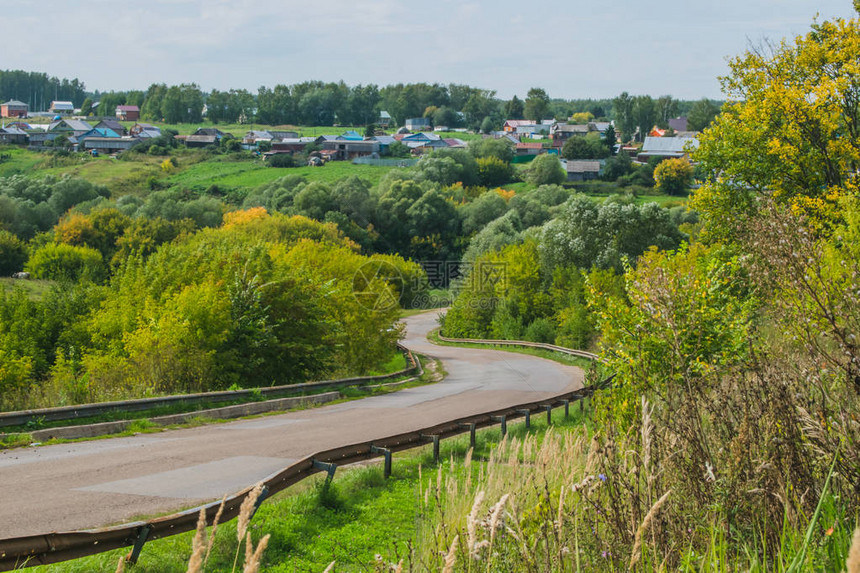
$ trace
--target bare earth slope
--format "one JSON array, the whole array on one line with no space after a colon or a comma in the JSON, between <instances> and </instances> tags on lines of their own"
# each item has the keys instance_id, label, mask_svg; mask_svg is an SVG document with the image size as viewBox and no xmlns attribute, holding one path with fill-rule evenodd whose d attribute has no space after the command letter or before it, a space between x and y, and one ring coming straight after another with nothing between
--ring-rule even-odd
<instances>
[{"instance_id":1,"label":"bare earth slope","mask_svg":"<svg viewBox=\"0 0 860 573\"><path fill-rule=\"evenodd\" d=\"M441 359L449 375L440 383L326 407L223 424L130 437L4 451L0 453L0 538L98 527L198 505L239 490L316 451L417 429L455 418L530 401L580 387L583 375L579 369L534 357L497 351L434 346L426 340L426 333L436 326L436 312L406 318L407 334L404 344L415 351Z\"/></svg>"}]
</instances>

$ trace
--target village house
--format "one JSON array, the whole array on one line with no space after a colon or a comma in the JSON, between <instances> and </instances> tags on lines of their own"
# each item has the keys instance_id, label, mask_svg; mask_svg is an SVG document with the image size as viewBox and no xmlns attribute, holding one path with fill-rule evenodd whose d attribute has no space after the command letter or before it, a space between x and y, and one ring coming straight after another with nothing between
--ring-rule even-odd
<instances>
[{"instance_id":1,"label":"village house","mask_svg":"<svg viewBox=\"0 0 860 573\"><path fill-rule=\"evenodd\" d=\"M699 142L696 137L649 137L645 138L642 149L637 155L637 160L641 162L646 162L653 157L657 157L662 159L686 157L689 151L698 148Z\"/></svg>"},{"instance_id":2,"label":"village house","mask_svg":"<svg viewBox=\"0 0 860 573\"><path fill-rule=\"evenodd\" d=\"M333 160L350 160L361 157L374 156L378 156L381 148L379 142L374 140L357 140L337 139L323 142L322 147L322 151L324 155Z\"/></svg>"},{"instance_id":3,"label":"village house","mask_svg":"<svg viewBox=\"0 0 860 573\"><path fill-rule=\"evenodd\" d=\"M0 128L0 143L9 144L27 145L29 138L27 132L17 127L11 126Z\"/></svg>"},{"instance_id":4,"label":"village house","mask_svg":"<svg viewBox=\"0 0 860 573\"><path fill-rule=\"evenodd\" d=\"M161 129L148 123L137 123L129 129L129 134L134 137L139 138L153 138L161 136Z\"/></svg>"},{"instance_id":5,"label":"village house","mask_svg":"<svg viewBox=\"0 0 860 573\"><path fill-rule=\"evenodd\" d=\"M270 143L275 139L272 133L268 131L254 130L249 130L243 138L242 143L246 146L255 146L261 142L268 142Z\"/></svg>"},{"instance_id":6,"label":"village house","mask_svg":"<svg viewBox=\"0 0 860 573\"><path fill-rule=\"evenodd\" d=\"M59 115L72 115L75 110L73 103L70 101L52 101L49 110L52 113Z\"/></svg>"},{"instance_id":7,"label":"village house","mask_svg":"<svg viewBox=\"0 0 860 573\"><path fill-rule=\"evenodd\" d=\"M378 124L381 128L386 129L390 126L392 122L392 118L388 111L380 111L379 117L377 119Z\"/></svg>"},{"instance_id":8,"label":"village house","mask_svg":"<svg viewBox=\"0 0 860 573\"><path fill-rule=\"evenodd\" d=\"M406 128L411 131L431 130L431 122L430 118L421 118L412 118L406 119L405 124Z\"/></svg>"},{"instance_id":9,"label":"village house","mask_svg":"<svg viewBox=\"0 0 860 573\"><path fill-rule=\"evenodd\" d=\"M516 156L537 156L543 152L543 144L536 142L516 142Z\"/></svg>"},{"instance_id":10,"label":"village house","mask_svg":"<svg viewBox=\"0 0 860 573\"><path fill-rule=\"evenodd\" d=\"M121 105L117 106L115 114L117 119L124 121L136 121L140 119L140 110L138 106L130 105Z\"/></svg>"},{"instance_id":11,"label":"village house","mask_svg":"<svg viewBox=\"0 0 860 573\"><path fill-rule=\"evenodd\" d=\"M374 138L372 139L380 143L380 151L384 154L387 150L389 146L397 141L396 137L386 135L372 137Z\"/></svg>"},{"instance_id":12,"label":"village house","mask_svg":"<svg viewBox=\"0 0 860 573\"><path fill-rule=\"evenodd\" d=\"M312 137L305 137L297 138L284 138L278 141L274 141L272 144L272 153L288 153L292 154L304 152L307 146L313 143L316 143L316 138Z\"/></svg>"},{"instance_id":13,"label":"village house","mask_svg":"<svg viewBox=\"0 0 860 573\"><path fill-rule=\"evenodd\" d=\"M274 130L267 130L272 136L274 141L280 141L286 139L295 139L299 137L299 133L294 131Z\"/></svg>"},{"instance_id":14,"label":"village house","mask_svg":"<svg viewBox=\"0 0 860 573\"><path fill-rule=\"evenodd\" d=\"M567 182L577 182L595 180L599 178L602 170L602 162L598 160L565 160L564 165L567 175Z\"/></svg>"},{"instance_id":15,"label":"village house","mask_svg":"<svg viewBox=\"0 0 860 573\"><path fill-rule=\"evenodd\" d=\"M190 135L176 135L175 139L184 144L188 148L202 148L219 145L219 140L216 135L196 134Z\"/></svg>"},{"instance_id":16,"label":"village house","mask_svg":"<svg viewBox=\"0 0 860 573\"><path fill-rule=\"evenodd\" d=\"M683 132L688 131L688 121L687 117L683 117L672 118L668 120L669 129L670 128L676 132Z\"/></svg>"},{"instance_id":17,"label":"village house","mask_svg":"<svg viewBox=\"0 0 860 573\"><path fill-rule=\"evenodd\" d=\"M516 133L518 127L523 126L534 126L536 122L529 120L505 120L503 127L503 131L507 133Z\"/></svg>"},{"instance_id":18,"label":"village house","mask_svg":"<svg viewBox=\"0 0 860 573\"><path fill-rule=\"evenodd\" d=\"M75 137L78 144L79 144L89 138L120 138L121 136L113 130L105 127L96 127L85 133Z\"/></svg>"},{"instance_id":19,"label":"village house","mask_svg":"<svg viewBox=\"0 0 860 573\"><path fill-rule=\"evenodd\" d=\"M108 129L116 133L120 136L127 135L127 130L120 124L118 120L112 119L103 119L93 127L96 129Z\"/></svg>"},{"instance_id":20,"label":"village house","mask_svg":"<svg viewBox=\"0 0 860 573\"><path fill-rule=\"evenodd\" d=\"M566 124L560 123L553 126L550 131L553 147L562 147L567 140L575 136L584 136L597 129L591 124Z\"/></svg>"},{"instance_id":21,"label":"village house","mask_svg":"<svg viewBox=\"0 0 860 573\"><path fill-rule=\"evenodd\" d=\"M16 118L23 119L28 117L29 108L27 103L16 100L11 100L4 103L0 104L0 117L7 118Z\"/></svg>"},{"instance_id":22,"label":"village house","mask_svg":"<svg viewBox=\"0 0 860 573\"><path fill-rule=\"evenodd\" d=\"M49 126L47 130L48 132L63 133L70 137L77 137L86 133L92 130L94 127L87 122L82 120L68 119L54 120Z\"/></svg>"},{"instance_id":23,"label":"village house","mask_svg":"<svg viewBox=\"0 0 860 573\"><path fill-rule=\"evenodd\" d=\"M141 140L130 137L87 137L78 143L78 150L91 152L95 151L99 153L110 154L119 153L129 150Z\"/></svg>"}]
</instances>

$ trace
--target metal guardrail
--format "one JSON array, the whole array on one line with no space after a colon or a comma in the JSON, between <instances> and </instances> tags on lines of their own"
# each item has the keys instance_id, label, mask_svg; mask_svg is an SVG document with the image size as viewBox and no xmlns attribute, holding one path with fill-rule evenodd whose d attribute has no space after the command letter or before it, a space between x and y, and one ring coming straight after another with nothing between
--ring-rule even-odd
<instances>
[{"instance_id":1,"label":"metal guardrail","mask_svg":"<svg viewBox=\"0 0 860 573\"><path fill-rule=\"evenodd\" d=\"M61 407L5 412L0 412L0 427L22 426L32 422L71 420L97 416L108 413L129 413L176 405L203 406L210 404L250 399L256 396L269 397L277 397L299 394L304 392L385 381L414 373L419 369L418 363L411 351L399 345L399 349L403 352L409 365L406 369L390 374L375 376L355 377L342 379L231 391L224 391L159 397L135 400L119 401Z\"/></svg>"},{"instance_id":2,"label":"metal guardrail","mask_svg":"<svg viewBox=\"0 0 860 573\"><path fill-rule=\"evenodd\" d=\"M474 339L452 338L447 338L437 332L437 337L442 341L447 342L476 344L496 346L519 346L549 350L596 361L600 361L599 356L593 353L581 350L571 349L550 344L525 341L509 340Z\"/></svg>"},{"instance_id":3,"label":"metal guardrail","mask_svg":"<svg viewBox=\"0 0 860 573\"><path fill-rule=\"evenodd\" d=\"M524 417L528 426L531 412L546 411L549 419L553 407L565 406L566 413L570 403L590 396L597 390L608 386L614 377L610 377L590 387L477 415L459 418L421 429L314 453L263 480L266 496L279 492L317 472L328 471L331 476L338 465L346 465L378 457L386 457L386 469L390 468L391 453L423 446L432 442L437 455L439 440L470 432L473 438L475 429L501 424L504 431L508 419ZM0 571L5 571L60 562L101 553L125 547L134 547L129 560L134 562L145 542L195 530L200 511L204 508L208 524L212 522L221 504L217 501L167 516L146 521L139 521L101 529L49 533L0 540ZM249 487L225 499L221 522L229 521L238 515L241 505L254 487Z\"/></svg>"}]
</instances>

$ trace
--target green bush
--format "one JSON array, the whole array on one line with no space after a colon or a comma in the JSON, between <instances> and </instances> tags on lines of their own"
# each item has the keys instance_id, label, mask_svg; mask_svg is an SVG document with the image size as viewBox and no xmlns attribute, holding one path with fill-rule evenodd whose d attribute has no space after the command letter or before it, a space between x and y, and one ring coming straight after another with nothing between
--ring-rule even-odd
<instances>
[{"instance_id":1,"label":"green bush","mask_svg":"<svg viewBox=\"0 0 860 573\"><path fill-rule=\"evenodd\" d=\"M525 180L534 185L559 184L565 182L567 176L557 156L550 154L545 154L539 156L533 160L525 172Z\"/></svg>"},{"instance_id":2,"label":"green bush","mask_svg":"<svg viewBox=\"0 0 860 573\"><path fill-rule=\"evenodd\" d=\"M97 283L104 279L105 273L102 255L97 250L90 248L65 244L49 243L35 251L27 264L26 269L37 279L77 281L81 279L87 279Z\"/></svg>"},{"instance_id":3,"label":"green bush","mask_svg":"<svg viewBox=\"0 0 860 573\"><path fill-rule=\"evenodd\" d=\"M0 276L8 276L21 270L27 259L26 245L13 234L7 231L0 229Z\"/></svg>"},{"instance_id":4,"label":"green bush","mask_svg":"<svg viewBox=\"0 0 860 573\"><path fill-rule=\"evenodd\" d=\"M268 161L269 167L282 168L291 168L297 166L297 161L291 154L283 153L279 153L269 157Z\"/></svg>"}]
</instances>

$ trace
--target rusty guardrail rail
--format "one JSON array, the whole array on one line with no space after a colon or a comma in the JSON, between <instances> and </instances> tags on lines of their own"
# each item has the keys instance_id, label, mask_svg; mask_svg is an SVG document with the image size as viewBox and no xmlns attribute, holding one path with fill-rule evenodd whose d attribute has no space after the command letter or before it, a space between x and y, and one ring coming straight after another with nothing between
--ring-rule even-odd
<instances>
[{"instance_id":1,"label":"rusty guardrail rail","mask_svg":"<svg viewBox=\"0 0 860 573\"><path fill-rule=\"evenodd\" d=\"M107 413L132 413L172 405L204 406L209 404L227 402L251 398L255 395L266 397L275 397L298 394L310 391L357 385L361 385L393 379L416 372L419 368L418 363L411 351L402 346L398 346L405 356L408 364L407 368L390 374L294 384L233 391L223 391L169 396L132 400L8 412L0 412L0 428L4 427L25 425L30 422L72 420L96 416Z\"/></svg>"},{"instance_id":2,"label":"rusty guardrail rail","mask_svg":"<svg viewBox=\"0 0 860 573\"><path fill-rule=\"evenodd\" d=\"M531 413L546 412L550 422L553 407L564 407L567 416L569 404L591 396L595 391L607 387L615 376L611 376L598 384L546 398L480 414L459 418L421 429L314 453L263 480L265 497L270 496L318 472L327 471L331 478L339 465L346 465L378 457L386 457L386 474L390 473L391 453L423 446L432 443L434 447L434 455L438 460L439 442L443 439L469 432L474 445L475 430L500 424L504 434L507 420L524 417L528 428ZM5 571L60 562L101 553L120 548L133 547L127 561L135 563L146 541L168 537L195 529L201 509L205 510L207 522L211 524L221 504L220 500L167 516L145 521L138 521L107 528L66 532L55 532L0 540L0 571ZM241 505L254 487L249 487L225 499L221 522L228 521L238 516Z\"/></svg>"}]
</instances>

